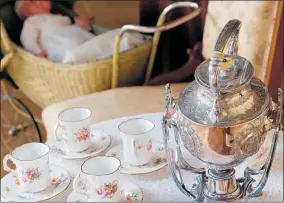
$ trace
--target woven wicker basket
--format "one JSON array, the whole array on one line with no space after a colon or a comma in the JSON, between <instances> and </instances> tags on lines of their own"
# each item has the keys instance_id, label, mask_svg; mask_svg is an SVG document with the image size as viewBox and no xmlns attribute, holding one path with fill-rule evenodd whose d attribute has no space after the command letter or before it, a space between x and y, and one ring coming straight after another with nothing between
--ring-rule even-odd
<instances>
[{"instance_id":1,"label":"woven wicker basket","mask_svg":"<svg viewBox=\"0 0 284 203\"><path fill-rule=\"evenodd\" d=\"M178 2L170 5L164 9L158 20L156 27L149 27L130 25L122 26L120 34L116 37L113 56L114 57L89 63L72 65L54 63L45 59L36 56L26 51L21 47L12 42L7 34L3 24L1 21L1 50L5 56L1 61L1 70L5 67L12 78L24 94L37 105L41 107L45 107L51 104L83 95L121 86L129 86L142 84L146 84L150 77L152 72L155 57L161 32L178 26L192 19L200 14L200 9L196 3L188 2ZM133 32L154 33L153 42L150 39L135 48L119 53L120 42L122 37L125 32ZM196 8L191 13L167 24L163 25L166 19L166 15L174 8L187 7ZM20 113L25 116L12 102L9 103Z\"/></svg>"},{"instance_id":2,"label":"woven wicker basket","mask_svg":"<svg viewBox=\"0 0 284 203\"><path fill-rule=\"evenodd\" d=\"M151 41L149 40L135 48L129 50L122 53L115 53L118 58L119 56L118 71L119 78L112 78L115 76L112 74L113 66L113 62L112 58L103 59L101 60L88 63L74 65L54 63L45 59L35 56L14 43L9 39L2 22L1 25L1 49L4 55L11 54L11 59L7 65L7 69L10 75L24 94L40 107L44 107L51 104L76 97L82 95L104 90L117 86L112 86L112 81L118 81L118 86L126 86L142 84L145 74L146 65L151 46Z\"/></svg>"}]
</instances>

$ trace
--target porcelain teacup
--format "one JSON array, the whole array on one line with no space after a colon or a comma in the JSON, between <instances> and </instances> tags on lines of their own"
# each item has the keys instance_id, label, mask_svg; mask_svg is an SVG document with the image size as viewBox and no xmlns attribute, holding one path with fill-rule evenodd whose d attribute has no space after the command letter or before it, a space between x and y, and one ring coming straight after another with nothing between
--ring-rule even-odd
<instances>
[{"instance_id":1,"label":"porcelain teacup","mask_svg":"<svg viewBox=\"0 0 284 203\"><path fill-rule=\"evenodd\" d=\"M63 110L59 113L58 118L59 122L55 125L54 131L54 135L55 135L57 140L59 141L63 140L65 145L66 150L72 152L81 152L85 150L91 146L92 145L90 136L91 137L89 128L91 119L91 110L86 108L71 108ZM63 132L60 136L58 132L59 128L61 128Z\"/></svg>"},{"instance_id":2,"label":"porcelain teacup","mask_svg":"<svg viewBox=\"0 0 284 203\"><path fill-rule=\"evenodd\" d=\"M82 193L88 196L89 201L92 201L92 199L99 200L99 202L115 202L120 201L119 177L119 170L121 165L120 160L114 157L102 156L97 156L99 157L94 157L87 160L82 164L81 169L81 173L76 176L73 183L73 188L74 192L78 193ZM80 182L86 186L84 188L78 186Z\"/></svg>"},{"instance_id":3,"label":"porcelain teacup","mask_svg":"<svg viewBox=\"0 0 284 203\"><path fill-rule=\"evenodd\" d=\"M133 118L135 119L130 119L123 122L119 125L120 135L122 140L123 146L123 157L125 162L131 165L138 166L147 164L152 158L153 154L152 147L152 136L153 130L155 126L154 123L146 119L140 118Z\"/></svg>"},{"instance_id":4,"label":"porcelain teacup","mask_svg":"<svg viewBox=\"0 0 284 203\"><path fill-rule=\"evenodd\" d=\"M51 185L51 180L49 166L49 153L50 149L47 145L40 143L29 143L21 146L17 148L10 154L8 154L4 157L3 162L4 170L11 172L15 174L19 182L20 187L23 192L28 192L30 193L39 192L45 189ZM16 166L15 170L8 167L7 162L10 159Z\"/></svg>"}]
</instances>

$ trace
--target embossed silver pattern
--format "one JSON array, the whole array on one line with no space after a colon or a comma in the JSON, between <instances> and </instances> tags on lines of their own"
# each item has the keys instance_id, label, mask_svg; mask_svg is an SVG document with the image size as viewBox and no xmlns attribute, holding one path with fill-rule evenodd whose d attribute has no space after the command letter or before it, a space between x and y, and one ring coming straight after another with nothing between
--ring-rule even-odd
<instances>
[{"instance_id":1,"label":"embossed silver pattern","mask_svg":"<svg viewBox=\"0 0 284 203\"><path fill-rule=\"evenodd\" d=\"M178 108L184 116L192 122L201 125L211 126L218 127L224 127L242 124L252 120L258 117L262 114L268 112L271 105L270 98L268 90L262 82L258 79L254 78L251 83L244 87L240 91L229 93L224 94L219 102L219 104L222 110L219 120L217 123L209 116L214 106L215 102L217 98L217 95L207 90L202 87L195 81L189 84L183 92L181 93L177 102Z\"/></svg>"},{"instance_id":2,"label":"embossed silver pattern","mask_svg":"<svg viewBox=\"0 0 284 203\"><path fill-rule=\"evenodd\" d=\"M210 201L233 201L258 196L266 184L278 139L278 134L281 127L282 99L282 92L279 88L279 95L278 108L276 109L271 99L267 88L263 82L253 77L253 67L249 61L237 55L238 38L241 22L237 20L230 20L220 34L210 59L202 63L195 72L196 81L189 84L176 100L170 97L170 84L166 85L165 97L166 103L165 113L162 124L169 168L175 183L180 190L194 201L202 201L206 199ZM267 132L271 129L272 123L271 115L277 110L277 117L276 121L277 127L273 139L270 153L264 166L259 170L245 169L244 178L236 179L234 168L258 152L265 139ZM181 173L181 168L200 175L198 181L193 188L188 190L185 185ZM183 156L180 149L181 145L204 164L205 168L193 168ZM255 180L253 176L261 173L262 177L256 187L251 186ZM175 146L170 145L171 136L168 128L174 128L174 134ZM228 54L223 53L224 47L229 42ZM169 108L176 110L174 115L168 115Z\"/></svg>"}]
</instances>

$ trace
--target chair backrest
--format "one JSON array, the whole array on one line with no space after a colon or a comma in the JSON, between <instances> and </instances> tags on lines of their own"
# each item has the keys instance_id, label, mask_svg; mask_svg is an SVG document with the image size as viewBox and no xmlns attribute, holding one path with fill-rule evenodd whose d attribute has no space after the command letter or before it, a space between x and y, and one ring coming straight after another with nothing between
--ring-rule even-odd
<instances>
[{"instance_id":1,"label":"chair backrest","mask_svg":"<svg viewBox=\"0 0 284 203\"><path fill-rule=\"evenodd\" d=\"M282 6L283 5L282 1L209 1L205 24L203 39L203 49L202 53L205 58L209 58L219 34L224 25L231 19L239 19L242 23L239 35L239 55L244 57L250 61L254 68L254 75L263 81L267 84L269 80L277 35L281 16Z\"/></svg>"}]
</instances>

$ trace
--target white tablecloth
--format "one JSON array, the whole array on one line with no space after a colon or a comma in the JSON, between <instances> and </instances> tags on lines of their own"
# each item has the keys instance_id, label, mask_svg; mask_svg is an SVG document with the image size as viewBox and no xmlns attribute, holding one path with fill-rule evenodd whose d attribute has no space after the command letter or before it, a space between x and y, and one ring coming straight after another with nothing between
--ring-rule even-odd
<instances>
[{"instance_id":1,"label":"white tablecloth","mask_svg":"<svg viewBox=\"0 0 284 203\"><path fill-rule=\"evenodd\" d=\"M143 191L144 197L143 201L170 202L188 201L188 198L183 195L178 189L171 178L167 167L164 168L152 173L140 175L122 175L123 177L132 181L140 187ZM263 195L260 197L249 201L266 202L283 202L283 132L279 137L279 141L271 173L266 186L263 191ZM123 121L131 117L124 117L119 119L111 120L93 125L92 128L106 131L112 135L112 142L111 146L115 146L120 142L119 133L117 126ZM64 160L57 158L51 157L51 163L64 167L69 171L73 179L75 175L80 172L80 166L84 160ZM135 117L146 118L154 122L156 126L156 140L162 141L161 119L163 115L160 113L153 114L148 114L133 116ZM54 202L62 202L66 201L67 197L72 191L72 184L70 184L69 188L63 193L53 199L48 200ZM183 175L186 183L190 186L196 176L188 172L184 172ZM239 178L242 174L245 166L244 164L236 169L236 173Z\"/></svg>"}]
</instances>

